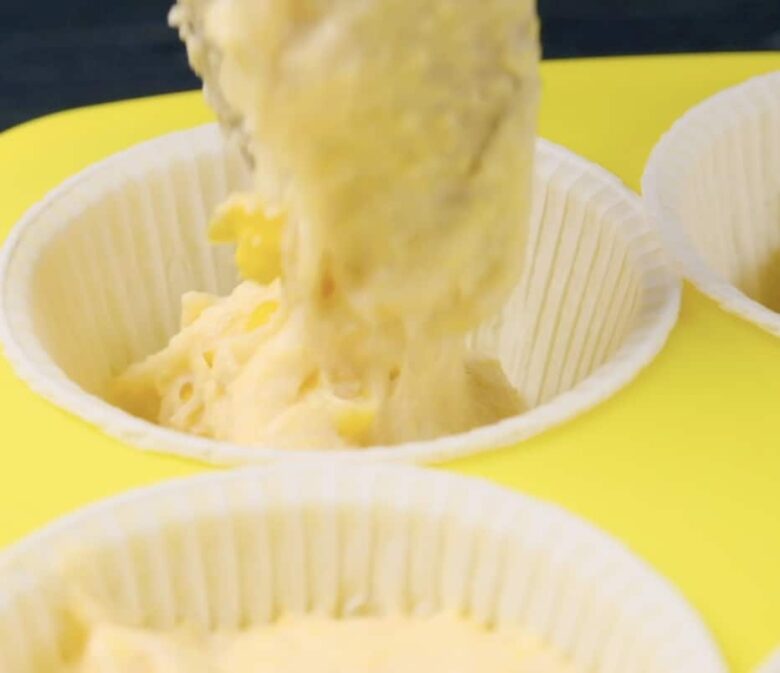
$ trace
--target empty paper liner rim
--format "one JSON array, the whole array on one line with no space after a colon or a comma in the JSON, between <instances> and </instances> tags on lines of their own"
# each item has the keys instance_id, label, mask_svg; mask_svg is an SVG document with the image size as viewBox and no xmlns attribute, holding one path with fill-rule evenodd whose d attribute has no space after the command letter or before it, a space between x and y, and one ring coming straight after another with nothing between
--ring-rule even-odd
<instances>
[{"instance_id":1,"label":"empty paper liner rim","mask_svg":"<svg viewBox=\"0 0 780 673\"><path fill-rule=\"evenodd\" d=\"M756 672L757 673L780 673L780 649L778 649L769 656L767 660L760 665Z\"/></svg>"},{"instance_id":2,"label":"empty paper liner rim","mask_svg":"<svg viewBox=\"0 0 780 673\"><path fill-rule=\"evenodd\" d=\"M690 193L689 178L706 168L696 162L706 162L716 143L723 142L728 133L736 133L740 123L753 124L744 138L745 145L738 156L752 172L764 147L755 152L755 128L759 114L771 115L776 134L780 137L780 71L754 78L718 93L688 110L664 135L652 151L642 181L643 195L651 222L659 231L670 253L681 268L683 274L691 283L725 310L750 322L773 334L780 335L780 314L738 287L724 272L716 267L709 255L692 237L688 226L712 230L718 226L702 213L692 215L684 210L695 196ZM737 190L731 181L712 191L721 192L696 195L701 199L729 198L731 189ZM736 224L748 230L756 226L753 218L745 217ZM742 198L757 198L751 189L740 189ZM735 157L724 153L722 162L736 163ZM731 255L746 254L734 244ZM718 202L721 211L734 204ZM759 247L768 248L757 241Z\"/></svg>"}]
</instances>

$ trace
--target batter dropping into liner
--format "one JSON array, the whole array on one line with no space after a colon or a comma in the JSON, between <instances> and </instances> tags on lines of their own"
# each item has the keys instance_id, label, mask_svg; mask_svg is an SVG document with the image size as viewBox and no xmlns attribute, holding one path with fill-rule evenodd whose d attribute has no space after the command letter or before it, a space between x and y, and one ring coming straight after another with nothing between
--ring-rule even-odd
<instances>
[{"instance_id":1,"label":"batter dropping into liner","mask_svg":"<svg viewBox=\"0 0 780 673\"><path fill-rule=\"evenodd\" d=\"M519 413L523 405L496 361L469 352L465 334L499 310L519 277L527 230L538 93L538 33L534 4L525 0L182 0L170 14L187 45L191 65L204 79L207 96L233 139L241 145L253 166L253 190L232 196L217 212L210 232L215 242L236 242L236 259L244 281L226 298L191 292L183 298L182 329L162 351L132 366L115 382L114 399L131 413L182 431L248 445L290 448L343 448L424 440L467 430Z\"/></svg>"}]
</instances>

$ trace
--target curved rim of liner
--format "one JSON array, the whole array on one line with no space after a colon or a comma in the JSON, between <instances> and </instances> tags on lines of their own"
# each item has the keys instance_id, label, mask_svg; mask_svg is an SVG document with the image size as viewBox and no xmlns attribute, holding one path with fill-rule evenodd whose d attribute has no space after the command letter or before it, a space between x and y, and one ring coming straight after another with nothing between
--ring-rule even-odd
<instances>
[{"instance_id":1,"label":"curved rim of liner","mask_svg":"<svg viewBox=\"0 0 780 673\"><path fill-rule=\"evenodd\" d=\"M777 649L762 663L756 671L756 673L780 673L780 649Z\"/></svg>"},{"instance_id":2,"label":"curved rim of liner","mask_svg":"<svg viewBox=\"0 0 780 673\"><path fill-rule=\"evenodd\" d=\"M734 103L745 99L753 92L764 88L769 81L780 83L780 71L752 78L718 93L691 108L671 126L655 146L648 161L642 180L642 191L649 218L659 231L669 251L675 258L683 274L695 287L725 310L773 334L780 336L780 313L774 311L748 296L714 270L702 256L687 234L679 215L679 203L681 196L681 179L687 169L691 154L697 145L695 138L703 123L715 113L730 109L738 109Z\"/></svg>"},{"instance_id":3,"label":"curved rim of liner","mask_svg":"<svg viewBox=\"0 0 780 673\"><path fill-rule=\"evenodd\" d=\"M457 494L457 502L492 502L491 511L505 511L515 521L533 519L540 522L540 529L556 533L542 538L549 542L564 539L574 540L602 554L609 572L602 581L624 586L623 581L628 576L636 585L637 592L653 597L652 616L661 616L680 639L683 651L698 660L700 673L726 673L727 668L720 649L696 608L689 603L677 587L621 542L585 519L556 504L496 485L486 480L427 469L393 465L338 465L321 461L306 465L280 465L248 468L172 479L155 485L138 488L89 505L61 518L24 538L0 554L0 594L0 607L4 604L3 594L11 595L20 590L27 590L35 580L35 573L47 569L53 546L67 542L73 534L81 538L85 525L113 514L120 514L129 507L148 510L172 497L185 497L194 494L234 492L242 487L261 489L270 484L279 485L286 492L299 492L301 482L312 486L307 493L313 501L325 504L338 499L343 482L379 485L383 487L361 489L368 497L366 504L377 498L387 503L387 497L399 496L403 502L408 502L405 496L414 486L427 492Z\"/></svg>"},{"instance_id":4,"label":"curved rim of liner","mask_svg":"<svg viewBox=\"0 0 780 673\"><path fill-rule=\"evenodd\" d=\"M329 459L353 462L392 462L435 463L514 445L595 407L631 382L654 358L664 345L678 318L681 298L681 283L645 218L640 198L610 172L563 147L542 139L538 139L537 150L559 159L614 193L617 205L628 205L630 227L637 227L647 250L636 261L641 273L641 303L632 328L621 347L612 358L575 386L525 413L466 432L432 440L346 450L286 450L270 447L253 447L197 436L166 428L136 417L83 390L56 365L34 333L15 329L14 316L24 312L24 287L12 288L18 295L14 297L5 281L11 273L17 248L34 231L37 218L86 179L118 164L126 164L148 151L171 152L178 146L221 143L221 136L215 123L184 131L174 132L134 146L93 165L67 180L30 209L14 227L0 254L0 341L15 372L34 391L52 403L99 427L109 435L140 449L158 453L166 453L219 465L261 464L278 460L312 460L327 455Z\"/></svg>"}]
</instances>

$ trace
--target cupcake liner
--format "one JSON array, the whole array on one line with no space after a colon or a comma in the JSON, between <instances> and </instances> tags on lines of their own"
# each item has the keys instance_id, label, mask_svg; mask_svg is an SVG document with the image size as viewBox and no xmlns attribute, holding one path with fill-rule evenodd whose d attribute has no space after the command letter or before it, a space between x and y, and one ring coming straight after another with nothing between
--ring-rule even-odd
<instances>
[{"instance_id":1,"label":"cupcake liner","mask_svg":"<svg viewBox=\"0 0 780 673\"><path fill-rule=\"evenodd\" d=\"M777 196L777 181L780 174L780 72L755 78L720 93L688 111L661 140L653 151L643 178L643 191L649 214L684 273L696 287L727 310L775 334L780 334L780 267L777 262L780 251L780 200Z\"/></svg>"},{"instance_id":2,"label":"cupcake liner","mask_svg":"<svg viewBox=\"0 0 780 673\"><path fill-rule=\"evenodd\" d=\"M780 673L780 649L778 649L759 667L757 673Z\"/></svg>"},{"instance_id":3,"label":"cupcake liner","mask_svg":"<svg viewBox=\"0 0 780 673\"><path fill-rule=\"evenodd\" d=\"M129 364L162 347L177 328L181 293L192 289L227 294L237 281L230 247L210 245L206 233L208 215L231 190L246 186L248 178L239 155L224 145L216 126L208 126L159 138L108 159L71 179L29 212L15 228L0 259L0 333L7 355L19 375L45 397L133 445L221 463L248 463L284 458L311 458L312 452L289 453L268 448L251 448L185 435L135 418L102 400L109 380ZM496 356L531 408L526 414L471 432L427 442L329 453L330 459L363 460L439 461L517 442L581 413L617 391L646 366L662 346L677 317L681 288L653 231L645 224L639 199L606 171L549 142L539 141L536 161L532 222L523 275L501 314L470 336L474 348Z\"/></svg>"},{"instance_id":4,"label":"cupcake liner","mask_svg":"<svg viewBox=\"0 0 780 673\"><path fill-rule=\"evenodd\" d=\"M0 671L27 673L42 665L58 665L74 646L65 611L67 560L119 624L165 629L183 623L210 629L234 629L268 622L281 615L312 613L336 618L358 615L425 615L454 611L490 626L519 626L569 658L578 671L633 673L725 673L725 667L715 644L693 611L668 583L608 536L559 508L474 480L408 468L319 465L242 470L181 480L137 491L86 509L21 542L0 557Z\"/></svg>"}]
</instances>

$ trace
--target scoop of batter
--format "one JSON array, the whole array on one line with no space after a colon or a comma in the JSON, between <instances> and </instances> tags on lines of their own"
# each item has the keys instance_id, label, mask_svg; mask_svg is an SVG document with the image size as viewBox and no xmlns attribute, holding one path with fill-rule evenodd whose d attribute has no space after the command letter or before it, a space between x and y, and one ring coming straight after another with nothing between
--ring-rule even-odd
<instances>
[{"instance_id":1,"label":"scoop of batter","mask_svg":"<svg viewBox=\"0 0 780 673\"><path fill-rule=\"evenodd\" d=\"M246 277L265 286L278 269L274 315L237 349L226 346L236 330L215 322L217 313L245 314L255 290L250 285L197 317L163 352L126 372L117 385L117 399L125 408L163 424L242 443L314 448L403 442L459 432L519 412L522 404L496 364L468 353L464 334L499 309L520 274L526 237L537 103L537 23L532 0L181 0L171 15L186 41L192 65L205 79L207 92L222 121L244 147L254 166L254 191L225 207L213 230L220 241L236 240L239 266ZM222 366L200 367L205 342ZM345 415L359 420L359 431L339 429ZM173 397L189 407L184 421Z\"/></svg>"}]
</instances>

